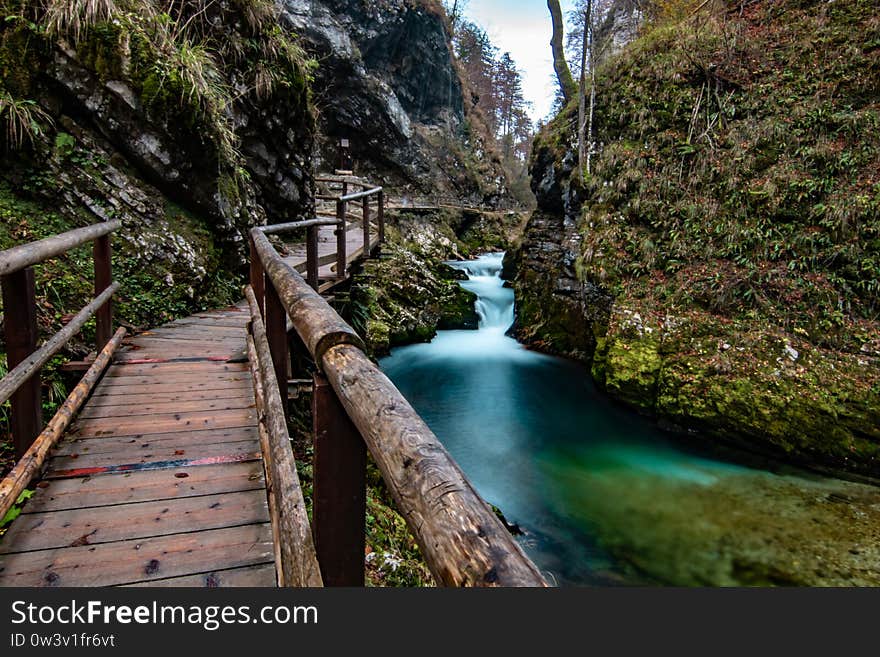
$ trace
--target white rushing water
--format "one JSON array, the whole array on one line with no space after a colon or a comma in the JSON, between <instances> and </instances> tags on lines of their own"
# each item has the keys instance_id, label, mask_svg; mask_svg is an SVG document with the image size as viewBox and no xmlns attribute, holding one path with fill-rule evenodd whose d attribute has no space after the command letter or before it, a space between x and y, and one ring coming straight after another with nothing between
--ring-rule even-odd
<instances>
[{"instance_id":1,"label":"white rushing water","mask_svg":"<svg viewBox=\"0 0 880 657\"><path fill-rule=\"evenodd\" d=\"M504 253L490 253L482 255L473 261L452 261L445 263L468 274L469 279L461 283L462 287L476 294L478 298L474 306L479 317L479 329L503 334L514 322L514 296L512 290L504 287L501 274Z\"/></svg>"}]
</instances>

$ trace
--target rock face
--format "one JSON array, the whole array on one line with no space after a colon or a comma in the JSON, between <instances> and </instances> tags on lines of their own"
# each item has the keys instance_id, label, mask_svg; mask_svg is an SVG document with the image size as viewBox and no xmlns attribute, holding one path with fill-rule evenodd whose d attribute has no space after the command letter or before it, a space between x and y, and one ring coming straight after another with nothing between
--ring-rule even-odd
<instances>
[{"instance_id":1,"label":"rock face","mask_svg":"<svg viewBox=\"0 0 880 657\"><path fill-rule=\"evenodd\" d=\"M132 303L130 321L154 321L213 296L217 281L231 280L245 262L245 233L253 225L313 214L311 162L314 134L306 58L291 35L277 30L269 5L253 2L177 3L163 15L158 4L118 1L113 15L89 20L79 32L62 26L52 31L32 27L48 21L38 5L33 16L7 20L0 30L0 87L17 102L43 108L35 124L42 127L18 149L4 145L5 177L11 187L49 211L66 217L70 227L112 217L122 219L120 256L126 272L168 282L169 292L159 289L141 311Z\"/></svg>"},{"instance_id":2,"label":"rock face","mask_svg":"<svg viewBox=\"0 0 880 657\"><path fill-rule=\"evenodd\" d=\"M798 59L791 45L823 36L830 54L851 47L862 56L852 63L853 71L878 70L878 60L861 35L877 33L870 2L843 0L826 16L809 3L783 2L784 7L754 6L738 21L710 20L702 33L680 33L665 27L645 35L599 69L596 123L599 142L591 174L583 185L576 182L576 108L568 107L537 136L531 159L532 185L539 204L510 263L516 266L517 336L538 347L585 361L598 385L616 398L676 429L794 462L880 477L880 327L876 322L877 295L878 222L873 184L880 148L874 132L811 119L828 112L847 121L853 126L871 125L877 113L859 103L878 94L865 77ZM695 128L694 109L706 87L694 68L709 72L726 118ZM845 94L825 108L809 91L815 80L836 85L843 75ZM749 34L753 44L718 61L717 45L734 34ZM775 72L789 62L799 72L790 80L780 80ZM798 191L821 179L823 187L806 195ZM838 217L859 215L858 231Z\"/></svg>"},{"instance_id":3,"label":"rock face","mask_svg":"<svg viewBox=\"0 0 880 657\"><path fill-rule=\"evenodd\" d=\"M360 175L389 184L402 194L451 194L473 203L496 205L506 193L506 184L499 160L489 144L480 118L467 111L461 81L452 55L445 17L438 5L427 1L393 0L377 3L366 0L284 0L281 4L284 23L305 40L308 50L319 62L314 85L321 131L319 168L330 169L337 167L338 139L349 138L355 167Z\"/></svg>"},{"instance_id":4,"label":"rock face","mask_svg":"<svg viewBox=\"0 0 880 657\"><path fill-rule=\"evenodd\" d=\"M512 332L520 339L550 353L567 355L589 361L596 346L596 336L601 334L609 316L612 298L607 293L591 283L582 281L577 272L576 263L580 255L581 236L578 228L582 200L572 178L577 156L576 150L570 146L576 142L574 131L576 112L569 108L547 129L553 132L550 138L539 138L534 145L530 163L532 186L537 202L537 208L530 217L518 248L508 252L504 268L516 272L514 283L517 313Z\"/></svg>"}]
</instances>

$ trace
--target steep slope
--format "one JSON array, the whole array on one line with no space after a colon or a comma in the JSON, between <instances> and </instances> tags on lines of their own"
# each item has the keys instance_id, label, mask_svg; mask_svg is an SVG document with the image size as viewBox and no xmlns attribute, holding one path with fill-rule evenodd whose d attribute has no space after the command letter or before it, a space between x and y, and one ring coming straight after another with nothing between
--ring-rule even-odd
<instances>
[{"instance_id":1,"label":"steep slope","mask_svg":"<svg viewBox=\"0 0 880 657\"><path fill-rule=\"evenodd\" d=\"M591 362L594 379L612 395L670 424L800 461L880 475L880 139L880 18L870 0L672 3L621 54L610 59L598 73L594 175L577 180L576 108L567 108L537 139L530 166L540 207L531 219L518 259L517 290L520 337L539 346Z\"/></svg>"}]
</instances>

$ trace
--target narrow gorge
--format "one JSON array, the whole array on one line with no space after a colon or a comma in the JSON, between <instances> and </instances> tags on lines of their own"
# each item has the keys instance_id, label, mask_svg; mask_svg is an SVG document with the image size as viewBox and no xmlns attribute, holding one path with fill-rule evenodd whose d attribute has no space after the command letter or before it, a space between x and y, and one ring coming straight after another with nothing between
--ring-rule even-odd
<instances>
[{"instance_id":1,"label":"narrow gorge","mask_svg":"<svg viewBox=\"0 0 880 657\"><path fill-rule=\"evenodd\" d=\"M150 367L169 366L192 398L176 410L179 394L166 385L127 424L154 413L161 438L117 435L102 410L86 410L111 440L148 450L141 463L102 463L103 446L91 454L59 447L51 456L91 459L111 468L159 470L158 444L193 428L184 424L192 411L207 439L243 444L228 431L246 431L259 451L204 457L269 461L266 432L272 426L291 455L283 462L300 493L293 508L304 529L306 554L327 549L326 529L309 528L336 494L322 497L321 436L353 436L355 532L335 526L358 586L431 586L451 581L495 585L503 577L560 586L880 586L880 22L874 0L596 0L565 3L539 36L561 84L549 117L526 98L529 75L467 14L467 4L439 0L0 0L0 252L101 222L120 222L111 243L82 245L34 266L34 321L41 344L76 319L76 312L98 293L98 257L103 254L119 287L112 306L116 324L130 332L116 367L157 383ZM102 351L95 319L37 370L43 419L50 420ZM19 515L31 523L30 496L41 497L37 475L0 523L0 562L4 535L29 541ZM12 435L11 402L0 403L0 469L7 475L21 458ZM205 392L195 372L215 368L224 382L236 381L235 403ZM269 582L289 549L277 527L264 544ZM8 377L17 329L4 307L0 376ZM229 521L237 529L276 522L277 502L264 500L266 520ZM282 413L273 426L262 377L272 380ZM189 447L162 457L163 468L186 461ZM150 560L131 578L162 579ZM446 508L473 492L479 504ZM271 482L269 465L247 481ZM84 548L92 534L57 547ZM178 352L152 352L167 339ZM352 368L335 372L327 354ZM450 480L418 488L440 472ZM234 578L255 564L228 566Z\"/></svg>"}]
</instances>

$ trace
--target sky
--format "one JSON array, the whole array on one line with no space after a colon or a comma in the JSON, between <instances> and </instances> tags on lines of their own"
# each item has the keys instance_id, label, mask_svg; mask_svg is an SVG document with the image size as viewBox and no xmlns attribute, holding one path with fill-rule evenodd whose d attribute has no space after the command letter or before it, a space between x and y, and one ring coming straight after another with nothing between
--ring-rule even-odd
<instances>
[{"instance_id":1,"label":"sky","mask_svg":"<svg viewBox=\"0 0 880 657\"><path fill-rule=\"evenodd\" d=\"M549 43L552 32L552 25L546 0L466 0L465 14L469 19L483 27L500 53L508 51L522 73L523 79L523 92L526 100L532 103L531 115L534 120L545 119L550 112L555 94L555 79L552 63L552 55ZM574 0L560 0L564 16L573 8Z\"/></svg>"}]
</instances>

